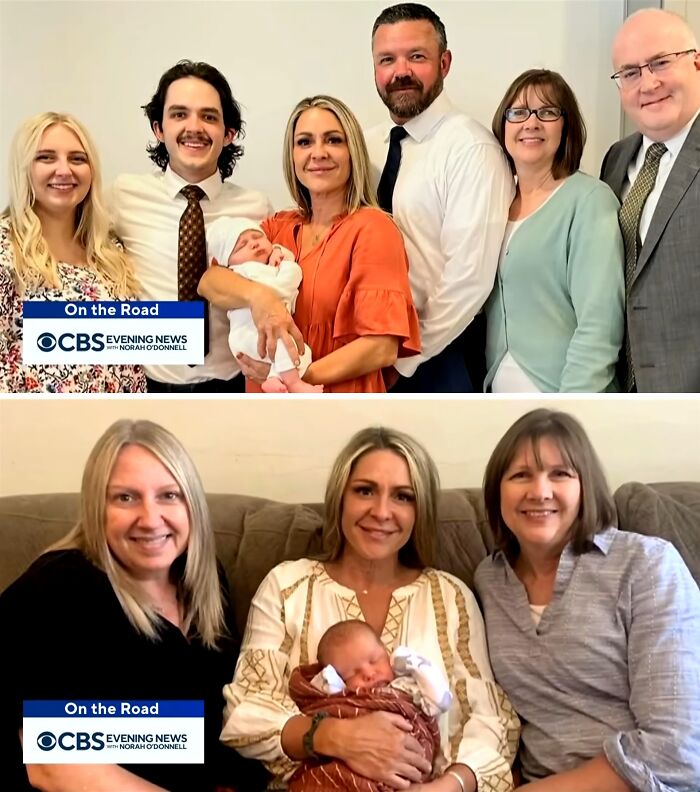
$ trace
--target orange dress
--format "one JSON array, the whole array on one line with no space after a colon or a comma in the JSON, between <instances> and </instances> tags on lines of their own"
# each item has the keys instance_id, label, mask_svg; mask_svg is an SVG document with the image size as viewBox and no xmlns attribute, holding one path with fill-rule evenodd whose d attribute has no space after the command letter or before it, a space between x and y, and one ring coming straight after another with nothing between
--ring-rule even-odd
<instances>
[{"instance_id":1,"label":"orange dress","mask_svg":"<svg viewBox=\"0 0 700 792\"><path fill-rule=\"evenodd\" d=\"M267 238L291 250L302 270L303 275L293 318L312 352L313 360L317 360L361 336L390 335L399 337L398 356L408 356L420 352L419 323L408 281L408 262L401 233L389 216L377 209L364 207L351 214L340 217L333 225L326 236L304 256L300 257L302 218L298 211L282 211L265 220L262 225ZM324 393L386 393L380 369L356 378L324 386ZM248 392L261 392L258 387L248 382Z\"/></svg>"}]
</instances>

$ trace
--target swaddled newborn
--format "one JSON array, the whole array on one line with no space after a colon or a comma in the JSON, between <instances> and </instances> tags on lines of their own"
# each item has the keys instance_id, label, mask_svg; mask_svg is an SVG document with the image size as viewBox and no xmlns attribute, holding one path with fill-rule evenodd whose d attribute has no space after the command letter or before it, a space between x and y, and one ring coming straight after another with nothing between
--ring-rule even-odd
<instances>
[{"instance_id":1,"label":"swaddled newborn","mask_svg":"<svg viewBox=\"0 0 700 792\"><path fill-rule=\"evenodd\" d=\"M303 713L312 716L320 711L339 718L358 717L378 710L400 714L413 725L412 734L423 747L426 759L432 764L440 749L440 735L435 717L449 708L452 698L443 675L426 659L404 647L397 648L391 658L372 628L364 621L350 620L333 625L321 638L317 651L318 663L299 667L292 672L290 683L290 695ZM339 759L306 759L288 783L290 792L301 792L351 788L363 792L389 792L389 787L356 774Z\"/></svg>"}]
</instances>

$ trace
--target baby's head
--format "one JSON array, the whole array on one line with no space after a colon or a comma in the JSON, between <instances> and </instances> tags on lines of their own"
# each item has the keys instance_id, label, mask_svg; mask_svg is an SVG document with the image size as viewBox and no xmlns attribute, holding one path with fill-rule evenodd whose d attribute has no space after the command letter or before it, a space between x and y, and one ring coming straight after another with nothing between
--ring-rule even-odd
<instances>
[{"instance_id":1,"label":"baby's head","mask_svg":"<svg viewBox=\"0 0 700 792\"><path fill-rule=\"evenodd\" d=\"M272 244L260 229L249 228L241 233L238 237L228 259L228 265L231 266L244 263L248 261L255 261L263 263L267 263L270 257L272 250Z\"/></svg>"},{"instance_id":2,"label":"baby's head","mask_svg":"<svg viewBox=\"0 0 700 792\"><path fill-rule=\"evenodd\" d=\"M265 236L257 223L249 219L239 218L222 217L217 219L206 228L208 260L215 258L220 265L229 266L240 264L250 261L268 263L273 246Z\"/></svg>"},{"instance_id":3,"label":"baby's head","mask_svg":"<svg viewBox=\"0 0 700 792\"><path fill-rule=\"evenodd\" d=\"M323 666L332 665L349 689L363 689L390 683L394 678L388 653L372 628L365 622L358 620L350 620L335 624L325 632L319 643L317 654L318 662Z\"/></svg>"}]
</instances>

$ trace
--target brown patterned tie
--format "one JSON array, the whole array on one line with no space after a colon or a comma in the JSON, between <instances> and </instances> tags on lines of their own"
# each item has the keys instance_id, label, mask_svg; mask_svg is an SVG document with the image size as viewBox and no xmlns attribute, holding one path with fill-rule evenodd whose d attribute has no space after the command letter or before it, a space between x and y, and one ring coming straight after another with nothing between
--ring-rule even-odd
<instances>
[{"instance_id":1,"label":"brown patterned tie","mask_svg":"<svg viewBox=\"0 0 700 792\"><path fill-rule=\"evenodd\" d=\"M624 241L625 255L625 277L626 297L628 301L636 267L641 242L639 238L639 228L642 211L648 197L654 186L658 172L660 159L667 150L665 144L656 142L651 145L646 153L644 162L619 211L619 221ZM626 328L625 337L626 375L624 385L626 392L631 392L635 387L635 375L630 343L629 334Z\"/></svg>"},{"instance_id":2,"label":"brown patterned tie","mask_svg":"<svg viewBox=\"0 0 700 792\"><path fill-rule=\"evenodd\" d=\"M178 301L202 300L197 291L197 286L207 267L205 229L203 212L199 201L206 195L201 188L195 185L188 185L180 191L187 200L187 205L180 219L178 243ZM204 301L204 351L205 357L209 350L209 319L208 302Z\"/></svg>"}]
</instances>

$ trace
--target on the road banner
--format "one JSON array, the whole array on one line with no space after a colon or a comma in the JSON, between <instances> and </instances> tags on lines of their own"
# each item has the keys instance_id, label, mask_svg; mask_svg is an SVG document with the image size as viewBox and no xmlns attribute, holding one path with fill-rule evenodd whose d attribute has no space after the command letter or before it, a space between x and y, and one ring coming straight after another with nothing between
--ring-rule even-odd
<instances>
[{"instance_id":1,"label":"on the road banner","mask_svg":"<svg viewBox=\"0 0 700 792\"><path fill-rule=\"evenodd\" d=\"M170 700L130 701L120 700L36 701L23 701L23 763L31 764L204 764L204 702L199 700L174 701Z\"/></svg>"},{"instance_id":2,"label":"on the road banner","mask_svg":"<svg viewBox=\"0 0 700 792\"><path fill-rule=\"evenodd\" d=\"M149 302L73 302L27 301L23 303L23 363L28 364L198 364L204 363L204 303L200 301L184 302L171 301Z\"/></svg>"}]
</instances>

